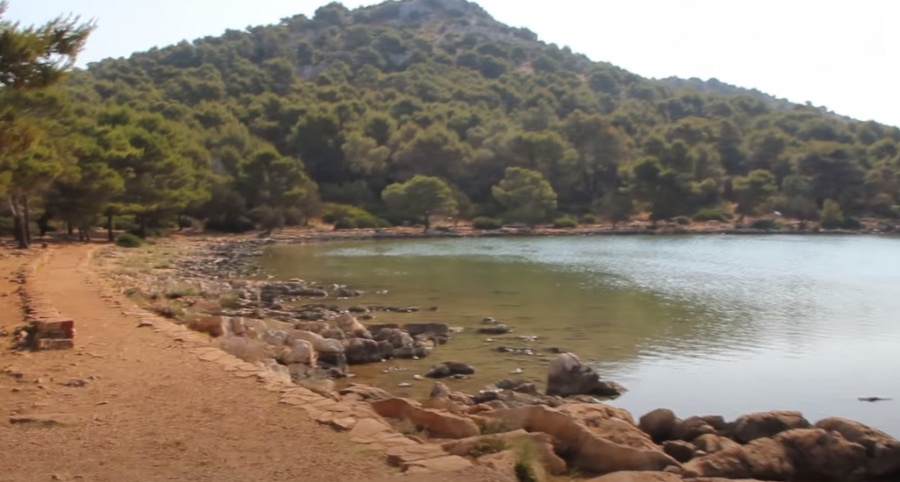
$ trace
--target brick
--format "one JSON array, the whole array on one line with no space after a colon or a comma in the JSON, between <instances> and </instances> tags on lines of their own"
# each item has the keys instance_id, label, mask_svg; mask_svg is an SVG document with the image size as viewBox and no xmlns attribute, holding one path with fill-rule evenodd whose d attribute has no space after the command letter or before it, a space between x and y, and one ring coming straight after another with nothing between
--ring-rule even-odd
<instances>
[{"instance_id":1,"label":"brick","mask_svg":"<svg viewBox=\"0 0 900 482\"><path fill-rule=\"evenodd\" d=\"M74 341L71 339L38 339L36 343L36 350L59 350L70 349L74 348Z\"/></svg>"}]
</instances>

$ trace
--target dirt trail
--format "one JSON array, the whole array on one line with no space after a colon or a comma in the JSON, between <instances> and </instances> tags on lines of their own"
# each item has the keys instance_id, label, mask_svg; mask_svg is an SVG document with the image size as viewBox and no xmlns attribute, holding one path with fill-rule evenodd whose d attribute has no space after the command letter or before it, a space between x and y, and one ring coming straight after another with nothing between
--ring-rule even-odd
<instances>
[{"instance_id":1,"label":"dirt trail","mask_svg":"<svg viewBox=\"0 0 900 482\"><path fill-rule=\"evenodd\" d=\"M349 442L345 436L310 420L303 411L278 403L280 395L263 390L255 379L237 379L214 363L204 363L169 336L137 327L140 318L127 313L121 299L101 295L97 278L87 266L88 247L54 247L36 277L35 287L47 295L60 312L76 320L76 349L67 351L25 353L0 350L0 457L0 481L80 480L99 481L263 481L412 480L386 465L381 455ZM16 295L0 298L0 326L12 327ZM8 424L6 418L15 415L48 415L59 424ZM10 291L9 271L20 263L6 259L1 264L0 293ZM458 479L474 482L482 477L469 474ZM74 380L87 382L84 386L65 386ZM437 480L454 480L456 476L441 475ZM19 373L21 378L5 372L6 368Z\"/></svg>"}]
</instances>

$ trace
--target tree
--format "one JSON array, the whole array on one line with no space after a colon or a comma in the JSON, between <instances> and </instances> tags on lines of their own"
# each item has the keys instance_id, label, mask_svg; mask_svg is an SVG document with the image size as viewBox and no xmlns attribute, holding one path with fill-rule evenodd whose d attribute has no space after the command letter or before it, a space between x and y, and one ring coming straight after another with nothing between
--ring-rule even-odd
<instances>
[{"instance_id":1,"label":"tree","mask_svg":"<svg viewBox=\"0 0 900 482\"><path fill-rule=\"evenodd\" d=\"M507 217L511 220L525 223L532 226L549 219L557 204L557 195L550 183L538 171L517 167L508 167L505 172L504 178L492 188L493 197L507 210Z\"/></svg>"},{"instance_id":2,"label":"tree","mask_svg":"<svg viewBox=\"0 0 900 482\"><path fill-rule=\"evenodd\" d=\"M844 220L844 215L838 202L832 199L829 199L824 202L824 206L821 212L821 227L828 229L834 229L840 227Z\"/></svg>"},{"instance_id":3,"label":"tree","mask_svg":"<svg viewBox=\"0 0 900 482\"><path fill-rule=\"evenodd\" d=\"M452 188L442 179L430 176L417 175L403 183L396 183L389 186L382 192L382 199L389 208L406 215L423 218L426 232L430 227L430 216L439 214L452 216L456 215L458 208L457 198Z\"/></svg>"},{"instance_id":4,"label":"tree","mask_svg":"<svg viewBox=\"0 0 900 482\"><path fill-rule=\"evenodd\" d=\"M595 210L598 214L612 223L612 227L615 228L617 224L628 220L634 209L632 197L628 191L617 189L609 191L600 199L595 204Z\"/></svg>"},{"instance_id":5,"label":"tree","mask_svg":"<svg viewBox=\"0 0 900 482\"><path fill-rule=\"evenodd\" d=\"M758 213L762 205L775 190L774 176L767 170L754 170L746 176L741 176L734 178L733 185L733 191L738 203L737 211L741 216L741 220L746 215L753 215Z\"/></svg>"},{"instance_id":6,"label":"tree","mask_svg":"<svg viewBox=\"0 0 900 482\"><path fill-rule=\"evenodd\" d=\"M265 229L270 230L283 226L291 212L297 210L304 219L315 213L318 202L318 191L316 185L305 173L301 162L282 156L272 148L260 148L239 166L240 171L238 182L239 188L251 207L258 221Z\"/></svg>"},{"instance_id":7,"label":"tree","mask_svg":"<svg viewBox=\"0 0 900 482\"><path fill-rule=\"evenodd\" d=\"M0 106L0 174L0 191L5 191L15 224L19 248L28 248L28 199L35 189L45 186L61 171L54 166L52 147L37 145L45 131L41 123L42 112L35 110L28 94L55 85L72 66L93 28L93 24L80 24L78 18L59 17L41 26L22 27L3 18L8 4L4 0L0 5ZM21 182L24 177L28 182Z\"/></svg>"}]
</instances>

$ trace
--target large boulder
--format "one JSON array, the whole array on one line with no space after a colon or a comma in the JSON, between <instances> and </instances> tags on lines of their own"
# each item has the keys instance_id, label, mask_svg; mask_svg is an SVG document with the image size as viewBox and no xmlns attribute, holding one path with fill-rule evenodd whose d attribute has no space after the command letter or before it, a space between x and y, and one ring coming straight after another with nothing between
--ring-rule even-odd
<instances>
[{"instance_id":1,"label":"large boulder","mask_svg":"<svg viewBox=\"0 0 900 482\"><path fill-rule=\"evenodd\" d=\"M672 438L675 429L679 422L675 414L672 410L660 408L652 411L646 414L640 418L639 425L640 429L646 433L657 443L661 443Z\"/></svg>"},{"instance_id":2,"label":"large boulder","mask_svg":"<svg viewBox=\"0 0 900 482\"><path fill-rule=\"evenodd\" d=\"M830 479L841 480L856 478L864 473L867 455L863 446L848 441L837 432L830 432L820 429L794 429L780 433L773 438L758 438L746 445L733 447L688 462L684 467L685 473L707 477L742 478L754 478L764 480Z\"/></svg>"},{"instance_id":3,"label":"large boulder","mask_svg":"<svg viewBox=\"0 0 900 482\"><path fill-rule=\"evenodd\" d=\"M371 339L359 338L353 338L344 342L344 350L346 358L348 364L353 365L376 363L383 361L383 355L379 343Z\"/></svg>"},{"instance_id":4,"label":"large boulder","mask_svg":"<svg viewBox=\"0 0 900 482\"><path fill-rule=\"evenodd\" d=\"M407 419L415 425L424 429L434 436L442 438L461 439L479 435L480 431L477 425L470 419L442 411L422 408L418 403L404 399L395 398L372 402L372 408L379 416L395 419Z\"/></svg>"},{"instance_id":5,"label":"large boulder","mask_svg":"<svg viewBox=\"0 0 900 482\"><path fill-rule=\"evenodd\" d=\"M855 421L837 417L833 417L816 422L815 427L840 434L848 441L862 445L866 450L867 455L866 466L866 472L869 477L879 478L900 476L900 441L883 432Z\"/></svg>"},{"instance_id":6,"label":"large boulder","mask_svg":"<svg viewBox=\"0 0 900 482\"><path fill-rule=\"evenodd\" d=\"M672 434L673 439L690 442L703 435L717 433L716 429L703 418L697 416L693 416L677 423Z\"/></svg>"},{"instance_id":7,"label":"large boulder","mask_svg":"<svg viewBox=\"0 0 900 482\"><path fill-rule=\"evenodd\" d=\"M287 352L283 356L283 360L286 365L299 364L305 364L311 366L315 366L317 362L317 356L312 344L305 340L294 340L293 344Z\"/></svg>"},{"instance_id":8,"label":"large boulder","mask_svg":"<svg viewBox=\"0 0 900 482\"><path fill-rule=\"evenodd\" d=\"M738 443L726 437L710 433L710 434L701 435L693 440L692 443L697 449L709 454L713 454L725 450L740 446Z\"/></svg>"},{"instance_id":9,"label":"large boulder","mask_svg":"<svg viewBox=\"0 0 900 482\"><path fill-rule=\"evenodd\" d=\"M794 429L808 428L812 425L798 411L772 411L749 414L739 417L735 422L731 430L732 438L741 443L745 444L759 438L772 437L782 432Z\"/></svg>"},{"instance_id":10,"label":"large boulder","mask_svg":"<svg viewBox=\"0 0 900 482\"><path fill-rule=\"evenodd\" d=\"M349 313L341 313L334 321L338 328L349 337L366 338L370 338L372 337L367 328Z\"/></svg>"},{"instance_id":11,"label":"large boulder","mask_svg":"<svg viewBox=\"0 0 900 482\"><path fill-rule=\"evenodd\" d=\"M667 441L663 443L663 452L672 457L676 460L683 463L689 461L695 457L696 447L690 443L679 440L672 441Z\"/></svg>"},{"instance_id":12,"label":"large boulder","mask_svg":"<svg viewBox=\"0 0 900 482\"><path fill-rule=\"evenodd\" d=\"M449 325L442 323L413 323L402 326L407 333L418 341L429 341L437 345L444 345L449 341L451 331Z\"/></svg>"},{"instance_id":13,"label":"large boulder","mask_svg":"<svg viewBox=\"0 0 900 482\"><path fill-rule=\"evenodd\" d=\"M574 395L594 395L603 397L616 398L626 390L621 385L615 382L601 380L598 374L591 368L581 363L577 356L571 353L566 353L560 355L551 362L549 368L547 387L547 395L569 396Z\"/></svg>"},{"instance_id":14,"label":"large boulder","mask_svg":"<svg viewBox=\"0 0 900 482\"><path fill-rule=\"evenodd\" d=\"M324 362L339 367L346 365L346 358L343 343L339 340L325 338L315 333L298 330L295 330L288 333L286 344L292 345L295 340L304 340L310 342L316 352L319 359Z\"/></svg>"},{"instance_id":15,"label":"large boulder","mask_svg":"<svg viewBox=\"0 0 900 482\"><path fill-rule=\"evenodd\" d=\"M565 473L567 469L566 463L554 451L554 440L551 436L541 433L529 433L524 430L517 430L505 433L479 436L448 442L442 444L443 449L451 455L466 456L477 455L478 451L484 447L514 447L523 443L527 443L534 447L543 466L550 474L559 475Z\"/></svg>"},{"instance_id":16,"label":"large boulder","mask_svg":"<svg viewBox=\"0 0 900 482\"><path fill-rule=\"evenodd\" d=\"M509 430L523 429L529 432L542 432L557 439L557 452L569 454L573 466L581 470L597 473L605 473L626 470L660 471L670 466L679 466L678 462L663 453L659 447L635 425L627 411L601 404L574 404L555 409L540 405L523 406L510 409L487 412L481 415L487 422L496 421Z\"/></svg>"},{"instance_id":17,"label":"large boulder","mask_svg":"<svg viewBox=\"0 0 900 482\"><path fill-rule=\"evenodd\" d=\"M372 331L373 339L380 342L387 342L394 348L401 348L405 346L411 346L414 342L413 338L408 333L396 328L382 328L378 331Z\"/></svg>"}]
</instances>

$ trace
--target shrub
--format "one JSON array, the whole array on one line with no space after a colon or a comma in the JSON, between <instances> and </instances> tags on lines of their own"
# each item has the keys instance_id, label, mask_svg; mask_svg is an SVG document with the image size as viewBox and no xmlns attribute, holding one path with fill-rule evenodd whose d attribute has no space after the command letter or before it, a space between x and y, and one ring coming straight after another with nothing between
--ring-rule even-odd
<instances>
[{"instance_id":1,"label":"shrub","mask_svg":"<svg viewBox=\"0 0 900 482\"><path fill-rule=\"evenodd\" d=\"M563 217L556 218L553 222L553 227L559 229L565 229L574 228L578 227L578 222L573 218L569 216L561 216Z\"/></svg>"},{"instance_id":2,"label":"shrub","mask_svg":"<svg viewBox=\"0 0 900 482\"><path fill-rule=\"evenodd\" d=\"M390 223L373 215L367 211L358 207L349 205L328 203L325 207L322 219L325 222L334 224L335 229L368 229L389 227Z\"/></svg>"},{"instance_id":3,"label":"shrub","mask_svg":"<svg viewBox=\"0 0 900 482\"><path fill-rule=\"evenodd\" d=\"M854 217L846 217L841 224L841 228L849 230L857 230L862 228L862 224L860 220Z\"/></svg>"},{"instance_id":4,"label":"shrub","mask_svg":"<svg viewBox=\"0 0 900 482\"><path fill-rule=\"evenodd\" d=\"M734 214L725 208L720 206L715 207L709 207L698 210L693 216L693 220L699 222L712 221L727 222L734 218Z\"/></svg>"},{"instance_id":5,"label":"shrub","mask_svg":"<svg viewBox=\"0 0 900 482\"><path fill-rule=\"evenodd\" d=\"M597 223L597 218L595 215L588 213L590 214L586 214L581 217L581 223L583 224L592 225Z\"/></svg>"},{"instance_id":6,"label":"shrub","mask_svg":"<svg viewBox=\"0 0 900 482\"><path fill-rule=\"evenodd\" d=\"M683 226L690 225L691 223L691 219L686 216L678 216L674 218L674 221L678 224Z\"/></svg>"},{"instance_id":7,"label":"shrub","mask_svg":"<svg viewBox=\"0 0 900 482\"><path fill-rule=\"evenodd\" d=\"M227 217L213 218L208 220L205 225L206 230L225 233L238 234L252 231L255 227L255 223L245 216L238 216L234 217Z\"/></svg>"},{"instance_id":8,"label":"shrub","mask_svg":"<svg viewBox=\"0 0 900 482\"><path fill-rule=\"evenodd\" d=\"M483 456L501 452L507 449L507 445L505 441L501 439L486 439L479 442L470 450L469 455L475 458L478 458Z\"/></svg>"},{"instance_id":9,"label":"shrub","mask_svg":"<svg viewBox=\"0 0 900 482\"><path fill-rule=\"evenodd\" d=\"M116 240L116 245L120 247L127 248L136 248L142 246L145 242L145 240L134 234L130 233L123 233L118 236Z\"/></svg>"},{"instance_id":10,"label":"shrub","mask_svg":"<svg viewBox=\"0 0 900 482\"><path fill-rule=\"evenodd\" d=\"M503 223L499 220L495 218L483 217L478 217L473 220L472 225L474 229L481 230L495 230L503 228Z\"/></svg>"},{"instance_id":11,"label":"shrub","mask_svg":"<svg viewBox=\"0 0 900 482\"><path fill-rule=\"evenodd\" d=\"M780 223L773 219L758 219L751 224L751 228L755 229L766 230L777 230L781 228Z\"/></svg>"},{"instance_id":12,"label":"shrub","mask_svg":"<svg viewBox=\"0 0 900 482\"><path fill-rule=\"evenodd\" d=\"M227 294L220 297L219 302L220 307L224 309L236 309L241 308L240 299L237 295L233 294Z\"/></svg>"}]
</instances>

